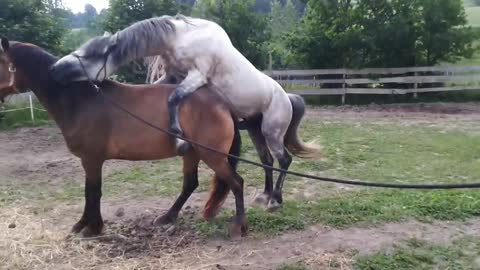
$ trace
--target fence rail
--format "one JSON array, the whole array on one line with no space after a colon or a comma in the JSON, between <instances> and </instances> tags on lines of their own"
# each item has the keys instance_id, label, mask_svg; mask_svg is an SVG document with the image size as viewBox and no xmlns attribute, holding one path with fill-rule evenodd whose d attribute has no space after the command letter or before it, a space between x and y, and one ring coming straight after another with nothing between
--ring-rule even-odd
<instances>
[{"instance_id":1,"label":"fence rail","mask_svg":"<svg viewBox=\"0 0 480 270\"><path fill-rule=\"evenodd\" d=\"M480 90L480 66L435 66L431 67L380 68L352 69L327 69L305 70L271 70L264 72L276 80L290 92L299 94L305 96L338 95L342 95L342 102L345 102L345 96L349 94L402 94L412 94L416 97L417 93L436 92L471 90Z\"/></svg>"}]
</instances>

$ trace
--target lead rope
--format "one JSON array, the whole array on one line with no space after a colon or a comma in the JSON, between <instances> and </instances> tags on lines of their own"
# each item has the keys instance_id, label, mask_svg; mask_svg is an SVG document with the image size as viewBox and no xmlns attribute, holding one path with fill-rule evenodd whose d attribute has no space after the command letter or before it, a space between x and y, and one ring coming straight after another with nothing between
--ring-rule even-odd
<instances>
[{"instance_id":1,"label":"lead rope","mask_svg":"<svg viewBox=\"0 0 480 270\"><path fill-rule=\"evenodd\" d=\"M80 57L78 55L77 57L88 81L95 89L104 100L114 107L124 112L131 117L139 121L152 128L169 135L185 141L191 144L224 156L236 159L245 163L266 169L271 169L271 170L296 176L318 181L349 185L360 186L386 188L409 189L434 190L480 188L480 183L452 184L395 184L361 181L323 177L296 172L282 169L245 159L231 154L225 153L213 148L191 140L182 136L175 134L170 131L153 124L131 112L101 91L101 88L90 79L82 62Z\"/></svg>"}]
</instances>

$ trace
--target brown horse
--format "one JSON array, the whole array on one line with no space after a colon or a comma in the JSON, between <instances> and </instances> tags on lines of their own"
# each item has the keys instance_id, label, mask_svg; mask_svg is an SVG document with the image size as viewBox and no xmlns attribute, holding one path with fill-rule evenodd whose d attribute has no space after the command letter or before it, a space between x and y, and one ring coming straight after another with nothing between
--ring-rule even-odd
<instances>
[{"instance_id":1,"label":"brown horse","mask_svg":"<svg viewBox=\"0 0 480 270\"><path fill-rule=\"evenodd\" d=\"M73 154L80 158L86 174L85 191L85 208L80 221L73 226L73 232L88 235L96 235L101 233L104 225L101 215L100 207L102 176L102 168L105 161L111 159L134 160L153 160L169 158L176 155L174 140L171 136L149 127L107 103L89 83L81 82L63 86L53 81L48 71L57 59L37 46L30 44L9 41L2 38L0 56L0 78L4 78L0 83L0 100L7 95L31 89L60 128L69 149ZM247 233L247 223L244 209L243 180L236 172L237 160L194 146L183 158L183 169L184 179L182 192L167 213L156 219L155 224L163 224L175 221L181 208L198 185L197 171L200 160L204 161L215 173L211 194L205 206L204 217L208 219L214 217L230 190L234 193L236 204L236 215L232 222L230 233L233 238L238 238ZM227 106L210 91L204 89L193 95L185 103L180 112L180 120L185 130L185 136L195 141L220 151L238 156L240 152L240 137L238 129ZM102 93L137 115L162 128L168 128L167 98L174 89L174 85L131 85L110 81L106 81L101 84Z\"/></svg>"}]
</instances>

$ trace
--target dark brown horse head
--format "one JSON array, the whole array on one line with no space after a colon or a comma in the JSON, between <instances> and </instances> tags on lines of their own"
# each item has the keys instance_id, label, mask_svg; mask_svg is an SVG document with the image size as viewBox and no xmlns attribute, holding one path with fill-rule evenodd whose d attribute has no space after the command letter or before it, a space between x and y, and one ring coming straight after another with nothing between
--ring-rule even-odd
<instances>
[{"instance_id":1,"label":"dark brown horse head","mask_svg":"<svg viewBox=\"0 0 480 270\"><path fill-rule=\"evenodd\" d=\"M31 51L43 51L42 49L35 45L29 43L25 43L10 41L7 38L1 37L0 56L0 101L4 101L5 97L14 94L28 91L30 85L29 81L32 80L31 76L25 76L29 73L28 70L29 66L28 61L42 61L42 59L33 59L32 54L27 53ZM48 67L47 65L44 73L36 71L35 75L45 80L48 75Z\"/></svg>"},{"instance_id":2,"label":"dark brown horse head","mask_svg":"<svg viewBox=\"0 0 480 270\"><path fill-rule=\"evenodd\" d=\"M11 62L9 58L8 54L10 47L10 43L7 39L2 37L1 39L0 56L0 101L3 102L6 96L16 93L15 80L15 73L16 71L14 66Z\"/></svg>"}]
</instances>

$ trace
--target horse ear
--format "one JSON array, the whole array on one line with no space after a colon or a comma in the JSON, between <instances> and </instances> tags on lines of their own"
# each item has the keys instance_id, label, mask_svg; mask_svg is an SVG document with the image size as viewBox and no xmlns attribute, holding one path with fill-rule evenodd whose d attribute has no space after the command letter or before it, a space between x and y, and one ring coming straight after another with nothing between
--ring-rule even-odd
<instances>
[{"instance_id":1,"label":"horse ear","mask_svg":"<svg viewBox=\"0 0 480 270\"><path fill-rule=\"evenodd\" d=\"M8 51L10 46L9 41L8 39L4 37L0 37L1 41L1 49L5 52L7 52Z\"/></svg>"}]
</instances>

